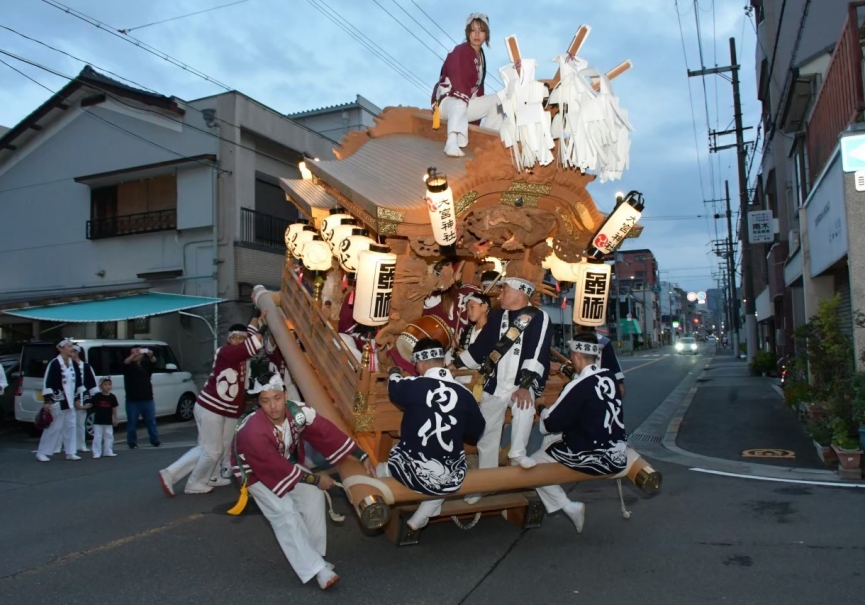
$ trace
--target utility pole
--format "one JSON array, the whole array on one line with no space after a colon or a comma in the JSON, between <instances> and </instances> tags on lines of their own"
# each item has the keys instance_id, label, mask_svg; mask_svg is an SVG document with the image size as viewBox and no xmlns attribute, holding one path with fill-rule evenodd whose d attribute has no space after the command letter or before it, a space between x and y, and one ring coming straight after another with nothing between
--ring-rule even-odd
<instances>
[{"instance_id":1,"label":"utility pole","mask_svg":"<svg viewBox=\"0 0 865 605\"><path fill-rule=\"evenodd\" d=\"M732 222L730 201L729 182L725 180L726 208L726 215L728 234L728 245L727 258L728 280L730 292L730 322L728 325L728 332L732 333L731 343L734 356L738 357L739 353L739 322L738 303L736 286L735 259L733 244ZM746 264L743 254L743 266Z\"/></svg>"},{"instance_id":2,"label":"utility pole","mask_svg":"<svg viewBox=\"0 0 865 605\"><path fill-rule=\"evenodd\" d=\"M737 151L737 158L740 199L740 221L746 221L748 209L748 193L746 167L746 145L744 138L739 80L739 66L737 62L735 39L731 37L729 41L730 53L730 65L728 66L697 70L688 70L688 76L693 77L731 72L734 106L734 119L735 127L733 131L711 132L710 136L715 137L719 135L736 133L736 145L712 146L711 151L716 152L722 149L735 147ZM751 261L751 246L746 236L741 239L742 251L743 295L745 306L745 331L747 342L747 358L749 363L757 352L757 335L756 308L755 303ZM735 342L738 337L738 325L735 324L733 333ZM734 354L738 355L737 347L734 343ZM732 231L729 221L727 230ZM729 243L732 247L732 236ZM738 315L735 323L738 324Z\"/></svg>"}]
</instances>

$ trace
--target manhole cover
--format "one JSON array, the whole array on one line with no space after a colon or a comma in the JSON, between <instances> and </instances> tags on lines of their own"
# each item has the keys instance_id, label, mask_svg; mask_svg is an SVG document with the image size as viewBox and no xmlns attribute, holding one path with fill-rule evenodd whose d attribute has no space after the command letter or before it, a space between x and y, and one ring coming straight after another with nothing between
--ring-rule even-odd
<instances>
[{"instance_id":1,"label":"manhole cover","mask_svg":"<svg viewBox=\"0 0 865 605\"><path fill-rule=\"evenodd\" d=\"M744 458L770 458L793 459L795 458L795 452L790 450L780 449L752 449L743 451L741 455Z\"/></svg>"}]
</instances>

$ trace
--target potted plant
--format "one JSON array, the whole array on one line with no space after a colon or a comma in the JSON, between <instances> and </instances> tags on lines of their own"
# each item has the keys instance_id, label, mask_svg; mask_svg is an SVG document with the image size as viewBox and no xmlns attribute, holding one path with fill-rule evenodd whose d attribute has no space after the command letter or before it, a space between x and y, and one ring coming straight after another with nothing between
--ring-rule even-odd
<instances>
[{"instance_id":1,"label":"potted plant","mask_svg":"<svg viewBox=\"0 0 865 605\"><path fill-rule=\"evenodd\" d=\"M854 422L858 423L858 430L859 438L862 449L865 449L865 372L859 372L854 376L853 383L853 396L852 409Z\"/></svg>"},{"instance_id":2,"label":"potted plant","mask_svg":"<svg viewBox=\"0 0 865 605\"><path fill-rule=\"evenodd\" d=\"M841 418L835 417L830 423L830 427L832 431L832 447L838 457L841 468L851 470L858 470L861 463L861 457L863 452L860 448L859 440L851 433L848 422Z\"/></svg>"},{"instance_id":3,"label":"potted plant","mask_svg":"<svg viewBox=\"0 0 865 605\"><path fill-rule=\"evenodd\" d=\"M838 458L831 446L832 436L832 430L827 419L822 417L809 420L807 426L807 430L813 441L819 458L827 467L832 468L838 465Z\"/></svg>"},{"instance_id":4,"label":"potted plant","mask_svg":"<svg viewBox=\"0 0 865 605\"><path fill-rule=\"evenodd\" d=\"M776 371L777 363L776 355L774 353L765 351L758 351L749 366L750 372L756 376L766 376Z\"/></svg>"}]
</instances>

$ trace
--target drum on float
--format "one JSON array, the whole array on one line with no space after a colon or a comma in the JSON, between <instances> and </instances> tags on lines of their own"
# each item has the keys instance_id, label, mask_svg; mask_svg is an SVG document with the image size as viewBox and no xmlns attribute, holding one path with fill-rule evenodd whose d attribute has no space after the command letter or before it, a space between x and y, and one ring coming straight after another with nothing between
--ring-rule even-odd
<instances>
[{"instance_id":1,"label":"drum on float","mask_svg":"<svg viewBox=\"0 0 865 605\"><path fill-rule=\"evenodd\" d=\"M423 338L432 338L440 342L445 350L454 346L454 338L452 330L440 317L432 315L425 315L411 322L396 340L395 346L399 354L406 360L410 360L416 343Z\"/></svg>"}]
</instances>

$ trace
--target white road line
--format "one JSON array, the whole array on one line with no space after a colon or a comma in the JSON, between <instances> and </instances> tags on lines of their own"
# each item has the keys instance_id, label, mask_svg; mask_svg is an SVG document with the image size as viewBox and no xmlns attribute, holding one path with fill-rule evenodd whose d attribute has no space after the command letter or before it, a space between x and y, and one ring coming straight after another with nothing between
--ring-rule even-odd
<instances>
[{"instance_id":1,"label":"white road line","mask_svg":"<svg viewBox=\"0 0 865 605\"><path fill-rule=\"evenodd\" d=\"M790 483L826 487L865 488L865 483L846 483L834 482L814 481L791 479L769 477L748 475L698 468L690 468L689 470L697 472L722 476L773 482Z\"/></svg>"}]
</instances>

